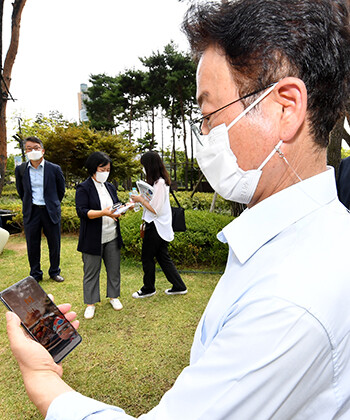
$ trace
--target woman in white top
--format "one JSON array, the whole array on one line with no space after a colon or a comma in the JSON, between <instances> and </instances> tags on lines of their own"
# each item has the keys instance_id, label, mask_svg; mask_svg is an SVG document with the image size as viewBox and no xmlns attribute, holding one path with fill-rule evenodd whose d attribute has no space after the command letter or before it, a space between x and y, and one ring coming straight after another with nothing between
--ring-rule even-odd
<instances>
[{"instance_id":1,"label":"woman in white top","mask_svg":"<svg viewBox=\"0 0 350 420\"><path fill-rule=\"evenodd\" d=\"M148 151L141 158L141 164L143 165L146 176L146 180L154 189L153 195L150 201L140 195L132 195L131 197L134 202L140 202L144 209L142 217L146 224L142 247L142 262L144 274L143 279L143 285L141 289L131 295L135 298L141 298L153 296L156 292L155 285L155 258L156 258L168 281L172 284L172 288L164 291L167 295L187 294L187 289L168 253L168 243L174 239L174 233L172 227L172 219L169 193L170 177L161 159L157 153L153 151Z\"/></svg>"},{"instance_id":2,"label":"woman in white top","mask_svg":"<svg viewBox=\"0 0 350 420\"><path fill-rule=\"evenodd\" d=\"M76 195L76 210L80 220L80 230L78 246L78 251L82 252L84 267L83 289L84 293L84 302L87 306L84 315L87 320L93 318L95 313L95 303L100 302L100 293L99 286L101 263L103 259L106 268L107 276L107 295L114 310L121 310L123 306L119 300L120 292L120 249L123 244L120 229L119 221L112 208L113 204L119 201L115 187L110 183L106 182L111 169L111 160L108 155L99 151L91 154L88 158L85 165L90 176L89 178L77 186Z\"/></svg>"}]
</instances>

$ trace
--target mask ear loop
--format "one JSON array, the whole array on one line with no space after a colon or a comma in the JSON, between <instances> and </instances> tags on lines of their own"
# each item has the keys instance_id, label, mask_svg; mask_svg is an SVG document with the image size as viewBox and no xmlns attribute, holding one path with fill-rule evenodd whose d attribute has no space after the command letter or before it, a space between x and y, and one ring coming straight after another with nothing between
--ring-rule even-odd
<instances>
[{"instance_id":1,"label":"mask ear loop","mask_svg":"<svg viewBox=\"0 0 350 420\"><path fill-rule=\"evenodd\" d=\"M280 140L278 144L276 145L272 151L258 168L257 170L262 170L262 169L272 157L276 152L280 154L281 153L279 148L283 142L283 140Z\"/></svg>"},{"instance_id":2,"label":"mask ear loop","mask_svg":"<svg viewBox=\"0 0 350 420\"><path fill-rule=\"evenodd\" d=\"M287 164L289 167L293 172L300 182L304 181L300 178L300 177L296 172L292 166L291 166L283 153L280 148L280 147L283 142L283 140L281 140L275 147L274 149L279 155Z\"/></svg>"}]
</instances>

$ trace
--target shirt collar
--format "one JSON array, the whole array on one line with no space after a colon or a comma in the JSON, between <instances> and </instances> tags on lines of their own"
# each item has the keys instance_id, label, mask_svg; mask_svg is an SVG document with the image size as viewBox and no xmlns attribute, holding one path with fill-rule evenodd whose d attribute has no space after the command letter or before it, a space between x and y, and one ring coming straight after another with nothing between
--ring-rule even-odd
<instances>
[{"instance_id":1,"label":"shirt collar","mask_svg":"<svg viewBox=\"0 0 350 420\"><path fill-rule=\"evenodd\" d=\"M97 189L105 189L105 187L104 183L97 182L91 175L91 178L94 184Z\"/></svg>"},{"instance_id":2,"label":"shirt collar","mask_svg":"<svg viewBox=\"0 0 350 420\"><path fill-rule=\"evenodd\" d=\"M45 159L43 159L38 166L39 167L43 167L44 169L44 165ZM28 166L29 166L35 169L33 165L32 166L30 159L28 162Z\"/></svg>"},{"instance_id":3,"label":"shirt collar","mask_svg":"<svg viewBox=\"0 0 350 420\"><path fill-rule=\"evenodd\" d=\"M250 209L245 210L242 214L223 229L218 235L218 239L223 242L229 244L239 261L243 264L263 245L286 228L317 209L329 203L337 198L335 179L333 167L328 167L326 171L305 180L289 187L267 198Z\"/></svg>"}]
</instances>

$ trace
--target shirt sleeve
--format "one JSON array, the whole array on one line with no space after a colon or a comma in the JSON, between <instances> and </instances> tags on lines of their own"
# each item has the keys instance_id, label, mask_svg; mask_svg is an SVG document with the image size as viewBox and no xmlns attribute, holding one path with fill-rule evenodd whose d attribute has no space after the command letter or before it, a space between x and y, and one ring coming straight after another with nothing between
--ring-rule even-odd
<instances>
[{"instance_id":1,"label":"shirt sleeve","mask_svg":"<svg viewBox=\"0 0 350 420\"><path fill-rule=\"evenodd\" d=\"M156 211L156 214L160 214L164 205L165 200L167 196L166 193L166 185L164 179L160 178L154 185L154 190L152 198L150 202L151 207Z\"/></svg>"},{"instance_id":2,"label":"shirt sleeve","mask_svg":"<svg viewBox=\"0 0 350 420\"><path fill-rule=\"evenodd\" d=\"M76 392L67 392L54 399L54 400L49 407L45 420L68 420L66 419L75 420L131 420L135 418L128 415L120 408L108 405L84 396Z\"/></svg>"},{"instance_id":3,"label":"shirt sleeve","mask_svg":"<svg viewBox=\"0 0 350 420\"><path fill-rule=\"evenodd\" d=\"M159 404L149 412L140 416L138 420L180 420L246 419L264 420L268 418L283 419L298 417L306 401L321 393L333 379L331 350L327 336L321 325L306 311L294 305L268 300L240 310L233 309L231 314L226 317L221 328L207 346L204 342L202 355L182 372L171 389L164 395ZM64 420L60 410L67 412L67 408L77 415L69 416L70 420L87 419L95 420L99 419L128 420L133 419L120 409L87 399L76 393L68 393L55 399L50 407L48 420ZM326 404L321 404L317 407L312 407L314 418L320 419L331 418L324 415ZM301 414L300 418L307 418Z\"/></svg>"}]
</instances>

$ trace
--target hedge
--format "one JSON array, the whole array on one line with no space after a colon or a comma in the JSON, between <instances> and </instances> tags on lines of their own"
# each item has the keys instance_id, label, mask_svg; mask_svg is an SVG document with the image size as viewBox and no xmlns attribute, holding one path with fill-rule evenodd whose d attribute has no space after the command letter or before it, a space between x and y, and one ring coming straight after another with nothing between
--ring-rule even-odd
<instances>
[{"instance_id":1,"label":"hedge","mask_svg":"<svg viewBox=\"0 0 350 420\"><path fill-rule=\"evenodd\" d=\"M217 240L216 234L234 218L229 215L230 204L220 198L217 201L214 214L209 212L213 194L207 193L196 193L193 199L190 198L190 192L177 192L176 196L181 205L185 208L187 231L175 233L175 239L169 244L169 251L176 265L189 267L206 266L216 268L224 266L227 258L228 249L226 245ZM137 212L129 211L121 218L121 229L125 247L123 252L126 256L141 260L141 250L142 242L139 232L141 221L142 211ZM62 202L62 233L75 233L79 232L80 221L75 210L75 189L68 189ZM12 194L4 194L0 199L0 208L14 212L13 221L23 227L23 220L21 206L21 200ZM118 192L119 199L123 202L128 201L128 192ZM172 197L171 204L176 205Z\"/></svg>"},{"instance_id":2,"label":"hedge","mask_svg":"<svg viewBox=\"0 0 350 420\"><path fill-rule=\"evenodd\" d=\"M225 215L221 215L204 211L186 210L185 213L187 230L184 232L176 232L174 241L169 244L169 251L172 258L177 265L188 266L200 266L205 265L213 267L223 267L227 259L228 247L224 244L217 240L216 236L219 231L232 220L232 217ZM141 260L141 251L142 241L139 234L142 212L134 212L130 211L121 219L121 230L125 246L124 254Z\"/></svg>"}]
</instances>

